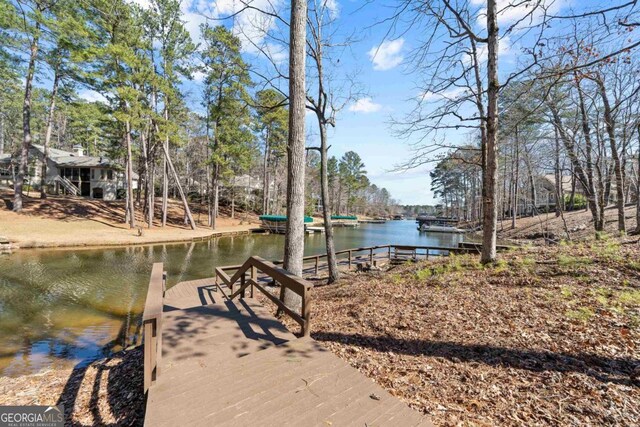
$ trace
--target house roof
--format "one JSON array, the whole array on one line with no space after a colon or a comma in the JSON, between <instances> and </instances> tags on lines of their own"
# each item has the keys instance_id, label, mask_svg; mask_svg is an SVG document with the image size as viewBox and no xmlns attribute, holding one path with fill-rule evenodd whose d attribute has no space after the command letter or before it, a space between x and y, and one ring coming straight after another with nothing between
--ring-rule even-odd
<instances>
[{"instance_id":1,"label":"house roof","mask_svg":"<svg viewBox=\"0 0 640 427\"><path fill-rule=\"evenodd\" d=\"M64 156L51 157L51 160L60 166L70 167L98 167L122 169L121 165L113 164L109 159L104 157L84 156L71 156L68 155Z\"/></svg>"},{"instance_id":2,"label":"house roof","mask_svg":"<svg viewBox=\"0 0 640 427\"><path fill-rule=\"evenodd\" d=\"M262 187L260 179L253 178L249 175L245 174L246 175L234 176L231 180L230 186L243 188L256 189L261 189Z\"/></svg>"},{"instance_id":3,"label":"house roof","mask_svg":"<svg viewBox=\"0 0 640 427\"><path fill-rule=\"evenodd\" d=\"M88 156L84 155L80 156L76 153L53 148L49 148L48 153L49 158L58 166L65 167L83 167L108 168L121 170L124 168L119 164L114 162L106 156ZM44 148L42 145L32 144L31 146L42 154L44 154ZM139 177L137 173L133 172L132 177L134 179L138 179Z\"/></svg>"},{"instance_id":4,"label":"house roof","mask_svg":"<svg viewBox=\"0 0 640 427\"><path fill-rule=\"evenodd\" d=\"M554 174L550 174L546 175L543 175L537 178L542 181L542 185L548 190L551 191L555 191L556 185L556 178ZM571 175L562 175L560 181L562 185L562 191L567 192L571 191Z\"/></svg>"},{"instance_id":5,"label":"house roof","mask_svg":"<svg viewBox=\"0 0 640 427\"><path fill-rule=\"evenodd\" d=\"M75 153L63 150L52 148L48 148L48 157L58 166L73 167L100 167L120 169L123 168L118 164L113 162L105 156L80 156ZM42 145L32 144L32 148L38 151L42 154L44 154L44 148Z\"/></svg>"},{"instance_id":6,"label":"house roof","mask_svg":"<svg viewBox=\"0 0 640 427\"><path fill-rule=\"evenodd\" d=\"M4 164L9 165L11 161L11 154L0 154L0 164Z\"/></svg>"}]
</instances>

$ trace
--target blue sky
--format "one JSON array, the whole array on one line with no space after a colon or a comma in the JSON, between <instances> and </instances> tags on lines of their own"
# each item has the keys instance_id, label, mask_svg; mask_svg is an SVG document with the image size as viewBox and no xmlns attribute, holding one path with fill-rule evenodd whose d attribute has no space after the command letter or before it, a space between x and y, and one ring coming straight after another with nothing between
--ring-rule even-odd
<instances>
[{"instance_id":1,"label":"blue sky","mask_svg":"<svg viewBox=\"0 0 640 427\"><path fill-rule=\"evenodd\" d=\"M392 14L393 0L367 2L359 0L325 0L333 12L340 35L355 34L358 40L340 55L340 66L335 69L337 81L343 75L357 73L357 80L364 90L358 99L348 104L337 116L336 128L330 131L330 154L339 157L349 150L355 150L362 157L372 183L389 190L393 197L403 204L434 204L428 174L431 168L430 164L403 172L392 172L393 167L411 158L410 142L416 141L417 136L407 140L397 137L391 124L393 118L403 119L422 95L424 101L437 106L439 96L419 90L419 76L410 72L409 60L412 50L419 45L422 34L415 31L399 34L389 34L389 23L382 22ZM234 28L241 38L245 38L244 55L248 62L268 73L271 65L246 39L270 49L280 66L286 67L287 52L267 34L283 34L276 21L266 18L255 11L244 11L231 20L220 20L242 8L241 0L183 0L183 10L187 27L195 41L199 38L199 25L207 20L214 24L221 23ZM501 74L505 75L513 69L527 37L519 38L517 31L501 41L500 58ZM193 109L200 110L199 101L202 85L197 75L195 80L183 84L188 93L188 101ZM275 7L288 18L288 0L243 0L259 8ZM506 27L527 12L526 6L505 10L499 18L500 27ZM577 0L543 0L551 12L555 13L576 6ZM469 141L469 132L462 130L441 135L451 144ZM309 135L308 145L313 145L316 126L312 116L308 115L307 127ZM481 11L486 0L468 0L473 7ZM606 3L599 0L591 0L578 7L591 7ZM150 0L132 0L147 8ZM482 32L483 22L479 19L474 25ZM511 0L498 0L499 8ZM92 94L86 93L88 99Z\"/></svg>"}]
</instances>

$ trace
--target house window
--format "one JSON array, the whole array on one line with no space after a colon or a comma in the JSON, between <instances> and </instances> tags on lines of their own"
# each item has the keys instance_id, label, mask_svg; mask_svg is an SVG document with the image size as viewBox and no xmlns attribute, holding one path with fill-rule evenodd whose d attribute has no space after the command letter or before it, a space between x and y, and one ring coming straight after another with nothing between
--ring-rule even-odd
<instances>
[{"instance_id":1,"label":"house window","mask_svg":"<svg viewBox=\"0 0 640 427\"><path fill-rule=\"evenodd\" d=\"M109 169L108 171L107 169L107 178L108 180L112 180L113 178L113 170Z\"/></svg>"}]
</instances>

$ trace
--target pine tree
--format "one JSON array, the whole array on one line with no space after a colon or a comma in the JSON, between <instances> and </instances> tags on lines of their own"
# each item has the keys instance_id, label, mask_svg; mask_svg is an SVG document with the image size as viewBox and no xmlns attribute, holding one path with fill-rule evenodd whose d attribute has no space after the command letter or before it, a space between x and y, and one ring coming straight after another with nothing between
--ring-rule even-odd
<instances>
[{"instance_id":1,"label":"pine tree","mask_svg":"<svg viewBox=\"0 0 640 427\"><path fill-rule=\"evenodd\" d=\"M210 144L210 163L212 167L210 205L210 225L215 230L219 204L219 188L223 180L228 178L234 164L245 165L251 155L251 147L254 139L251 114L247 89L251 84L247 65L243 60L240 53L241 43L239 39L223 26L214 26L204 25L202 29L203 39L203 46L200 54L203 64L202 70L205 75L204 103L207 110L207 128L213 130L213 140Z\"/></svg>"}]
</instances>

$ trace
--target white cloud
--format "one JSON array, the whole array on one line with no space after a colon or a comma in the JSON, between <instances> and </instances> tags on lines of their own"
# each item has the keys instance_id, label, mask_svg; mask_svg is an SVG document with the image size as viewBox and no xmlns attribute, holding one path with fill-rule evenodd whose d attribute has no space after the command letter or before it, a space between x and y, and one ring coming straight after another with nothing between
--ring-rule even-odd
<instances>
[{"instance_id":1,"label":"white cloud","mask_svg":"<svg viewBox=\"0 0 640 427\"><path fill-rule=\"evenodd\" d=\"M211 25L217 25L233 21L232 29L235 35L239 37L242 43L243 52L258 53L260 49L266 49L265 39L268 33L277 28L277 19L270 14L277 15L284 4L284 0L182 0L180 7L185 28L189 32L194 43L198 44L201 40L200 26L210 19L218 20ZM332 15L338 13L339 7L337 0L325 0L327 7ZM152 0L126 0L131 3L139 5L142 9L150 9ZM273 53L275 63L283 60L282 52L273 45L267 49ZM226 22L219 19L235 15ZM252 8L246 8L248 4Z\"/></svg>"},{"instance_id":2,"label":"white cloud","mask_svg":"<svg viewBox=\"0 0 640 427\"><path fill-rule=\"evenodd\" d=\"M206 74L203 72L198 70L198 71L193 72L192 75L194 81L201 82L205 80Z\"/></svg>"},{"instance_id":3,"label":"white cloud","mask_svg":"<svg viewBox=\"0 0 640 427\"><path fill-rule=\"evenodd\" d=\"M498 25L508 24L512 24L526 17L522 25L526 26L537 23L544 17L544 9L549 14L553 14L557 12L565 6L569 4L571 0L533 0L497 0L498 18ZM478 23L482 28L486 28L486 0L471 0L471 4L477 6L482 6L478 13ZM540 7L535 8L540 2Z\"/></svg>"},{"instance_id":4,"label":"white cloud","mask_svg":"<svg viewBox=\"0 0 640 427\"><path fill-rule=\"evenodd\" d=\"M207 22L206 16L210 16L211 10L206 3L195 0L183 0L180 6L182 14L182 20L184 23L185 28L189 33L193 42L197 45L200 41L201 37L200 25ZM145 0L135 0L138 1L147 1Z\"/></svg>"},{"instance_id":5,"label":"white cloud","mask_svg":"<svg viewBox=\"0 0 640 427\"><path fill-rule=\"evenodd\" d=\"M338 18L338 17L340 13L340 7L337 0L325 0L324 6L329 10L329 12L330 16L334 19Z\"/></svg>"},{"instance_id":6,"label":"white cloud","mask_svg":"<svg viewBox=\"0 0 640 427\"><path fill-rule=\"evenodd\" d=\"M457 87L453 87L449 89L441 92L435 93L437 92L426 91L419 94L418 97L420 101L432 101L451 100L455 100L461 97L466 96L467 92L467 88Z\"/></svg>"},{"instance_id":7,"label":"white cloud","mask_svg":"<svg viewBox=\"0 0 640 427\"><path fill-rule=\"evenodd\" d=\"M150 8L151 4L150 0L128 0L130 3L135 4L146 10Z\"/></svg>"},{"instance_id":8,"label":"white cloud","mask_svg":"<svg viewBox=\"0 0 640 427\"><path fill-rule=\"evenodd\" d=\"M382 71L391 69L401 64L404 58L401 53L404 43L404 39L402 38L390 41L385 41L377 47L373 47L368 53L369 57L373 64L373 69Z\"/></svg>"},{"instance_id":9,"label":"white cloud","mask_svg":"<svg viewBox=\"0 0 640 427\"><path fill-rule=\"evenodd\" d=\"M86 100L88 102L98 102L107 103L108 101L102 94L96 91L88 89L78 92L78 96L82 99Z\"/></svg>"},{"instance_id":10,"label":"white cloud","mask_svg":"<svg viewBox=\"0 0 640 427\"><path fill-rule=\"evenodd\" d=\"M348 107L349 111L355 112L370 113L376 112L381 110L382 106L381 104L378 104L372 101L371 97L367 97L358 100L352 104Z\"/></svg>"},{"instance_id":11,"label":"white cloud","mask_svg":"<svg viewBox=\"0 0 640 427\"><path fill-rule=\"evenodd\" d=\"M498 57L504 56L512 52L512 44L511 40L509 36L504 36L499 40L498 51ZM477 53L480 64L486 63L488 56L488 48L487 44L481 44L477 49ZM461 61L466 65L470 65L472 56L469 54L465 54Z\"/></svg>"},{"instance_id":12,"label":"white cloud","mask_svg":"<svg viewBox=\"0 0 640 427\"><path fill-rule=\"evenodd\" d=\"M265 43L262 47L263 51L269 56L274 63L279 64L283 63L287 61L289 57L289 53L287 49L283 46L270 43Z\"/></svg>"},{"instance_id":13,"label":"white cloud","mask_svg":"<svg viewBox=\"0 0 640 427\"><path fill-rule=\"evenodd\" d=\"M193 0L196 11L204 13L208 16L215 18L223 18L231 15L236 14L233 19L233 31L235 35L239 37L242 43L242 48L244 52L257 54L262 49L267 49L265 40L269 32L275 30L277 26L277 21L275 17L270 15L278 15L281 8L284 4L284 0L254 0L250 1L230 0L219 0L212 3L208 0ZM274 52L277 57L274 61L282 60L282 56L279 52ZM275 51L275 46L270 46L269 50L271 53ZM246 8L247 3L252 8Z\"/></svg>"}]
</instances>

